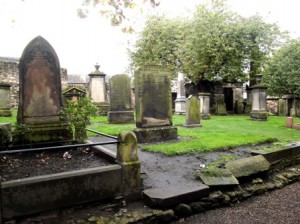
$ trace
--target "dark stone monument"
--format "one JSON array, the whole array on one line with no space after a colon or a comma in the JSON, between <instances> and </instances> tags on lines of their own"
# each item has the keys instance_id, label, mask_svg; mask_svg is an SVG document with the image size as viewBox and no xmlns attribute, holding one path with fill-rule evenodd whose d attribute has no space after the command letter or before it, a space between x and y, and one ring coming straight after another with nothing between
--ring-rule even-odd
<instances>
[{"instance_id":1,"label":"dark stone monument","mask_svg":"<svg viewBox=\"0 0 300 224\"><path fill-rule=\"evenodd\" d=\"M134 113L131 107L131 94L130 79L127 75L123 74L119 74L121 75L116 75L112 77L109 81L110 99L110 105L108 115L108 119L109 123L130 123L134 122Z\"/></svg>"},{"instance_id":2,"label":"dark stone monument","mask_svg":"<svg viewBox=\"0 0 300 224\"><path fill-rule=\"evenodd\" d=\"M12 87L8 84L1 84L0 82L0 117L3 116L12 116L12 113L10 109L10 87Z\"/></svg>"},{"instance_id":3,"label":"dark stone monument","mask_svg":"<svg viewBox=\"0 0 300 224\"><path fill-rule=\"evenodd\" d=\"M172 125L172 111L171 80L172 71L163 66L155 65L141 66L135 73L135 98L136 120L136 128L134 131L139 142L153 142L177 139L177 128Z\"/></svg>"},{"instance_id":4,"label":"dark stone monument","mask_svg":"<svg viewBox=\"0 0 300 224\"><path fill-rule=\"evenodd\" d=\"M199 127L203 126L200 124L200 101L198 98L198 97L190 95L187 99L186 102L186 124L183 126L189 128L195 127Z\"/></svg>"},{"instance_id":5,"label":"dark stone monument","mask_svg":"<svg viewBox=\"0 0 300 224\"><path fill-rule=\"evenodd\" d=\"M61 115L63 108L61 84L60 67L59 60L53 47L42 37L38 36L29 43L24 50L19 63L19 79L20 86L19 103L17 119L18 126L17 133L19 133L14 140L14 142L30 143L51 142L51 143L68 141L72 139L72 135L67 122L62 120Z\"/></svg>"}]
</instances>

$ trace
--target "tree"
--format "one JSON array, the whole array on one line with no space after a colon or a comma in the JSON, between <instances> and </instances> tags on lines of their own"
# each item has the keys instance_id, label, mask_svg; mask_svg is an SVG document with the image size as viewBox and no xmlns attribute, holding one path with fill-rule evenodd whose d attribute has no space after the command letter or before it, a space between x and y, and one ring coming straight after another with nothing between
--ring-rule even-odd
<instances>
[{"instance_id":1,"label":"tree","mask_svg":"<svg viewBox=\"0 0 300 224\"><path fill-rule=\"evenodd\" d=\"M164 16L153 16L149 18L143 31L141 32L140 37L137 41L134 49L128 51L132 62L131 64L131 68L136 68L143 65L148 64L157 64L175 67L177 71L181 69L182 48L185 38L187 34L188 21L183 19L168 19Z\"/></svg>"},{"instance_id":2,"label":"tree","mask_svg":"<svg viewBox=\"0 0 300 224\"><path fill-rule=\"evenodd\" d=\"M268 92L270 95L281 96L287 94L292 94L296 96L300 97L300 39L292 40L288 42L274 54L272 58L269 62L263 74L264 81L268 86Z\"/></svg>"},{"instance_id":3,"label":"tree","mask_svg":"<svg viewBox=\"0 0 300 224\"><path fill-rule=\"evenodd\" d=\"M138 3L144 3L149 2L152 7L154 8L160 4L155 0L81 0L82 2L82 7L78 9L77 8L77 13L80 18L86 18L88 15L90 8L100 6L99 8L99 12L104 16L110 18L112 26L118 26L122 24L125 20L129 20L128 15L128 10L132 10L136 8L141 4ZM133 31L131 26L123 28L123 31L129 32Z\"/></svg>"},{"instance_id":4,"label":"tree","mask_svg":"<svg viewBox=\"0 0 300 224\"><path fill-rule=\"evenodd\" d=\"M159 63L165 65L171 64L176 66L177 69L185 74L195 83L201 80L231 82L248 80L250 76L259 74L270 54L281 42L283 35L276 24L269 24L264 22L261 17L257 16L248 18L244 18L228 10L223 0L214 0L211 4L199 5L192 19L167 19L164 17L151 17L148 21L136 45L136 49L130 52L130 56L133 66L151 62Z\"/></svg>"}]
</instances>

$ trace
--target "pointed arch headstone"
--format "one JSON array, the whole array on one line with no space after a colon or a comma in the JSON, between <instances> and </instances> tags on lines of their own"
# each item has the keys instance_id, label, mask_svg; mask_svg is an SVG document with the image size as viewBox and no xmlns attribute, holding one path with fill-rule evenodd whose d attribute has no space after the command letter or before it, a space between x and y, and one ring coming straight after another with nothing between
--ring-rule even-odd
<instances>
[{"instance_id":1,"label":"pointed arch headstone","mask_svg":"<svg viewBox=\"0 0 300 224\"><path fill-rule=\"evenodd\" d=\"M21 138L23 142L48 142L69 140L71 136L67 123L61 119L61 114L63 107L60 70L60 65L58 57L53 47L43 37L38 36L29 43L24 50L19 63L19 82L20 86L17 122L20 125L26 126L26 130L22 130L23 134Z\"/></svg>"}]
</instances>

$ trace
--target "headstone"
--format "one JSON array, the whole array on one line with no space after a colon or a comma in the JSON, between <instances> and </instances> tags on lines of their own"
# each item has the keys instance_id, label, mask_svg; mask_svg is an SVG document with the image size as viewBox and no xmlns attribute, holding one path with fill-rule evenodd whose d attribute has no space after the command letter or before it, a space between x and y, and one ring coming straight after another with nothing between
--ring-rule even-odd
<instances>
[{"instance_id":1,"label":"headstone","mask_svg":"<svg viewBox=\"0 0 300 224\"><path fill-rule=\"evenodd\" d=\"M198 95L200 102L200 113L201 119L206 120L210 119L210 93L198 93Z\"/></svg>"},{"instance_id":2,"label":"headstone","mask_svg":"<svg viewBox=\"0 0 300 224\"><path fill-rule=\"evenodd\" d=\"M216 103L215 101L216 105L215 103L216 109L216 114L219 115L226 115L228 114L226 108L226 104L224 98L224 94L215 94L215 99Z\"/></svg>"},{"instance_id":3,"label":"headstone","mask_svg":"<svg viewBox=\"0 0 300 224\"><path fill-rule=\"evenodd\" d=\"M136 128L134 131L139 142L151 142L177 139L177 128L172 126L172 106L171 87L170 82L172 73L169 69L159 65L149 65L140 67L135 73L135 99L136 121Z\"/></svg>"},{"instance_id":4,"label":"headstone","mask_svg":"<svg viewBox=\"0 0 300 224\"><path fill-rule=\"evenodd\" d=\"M69 126L66 122L62 120L61 115L63 108L61 84L60 67L59 60L53 47L42 37L38 36L29 43L24 50L19 63L19 74L20 84L19 103L17 121L19 127L26 126L26 129L16 130L23 134L18 135L14 141L19 142L35 143L46 142L64 142L72 139L72 135L69 130Z\"/></svg>"},{"instance_id":5,"label":"headstone","mask_svg":"<svg viewBox=\"0 0 300 224\"><path fill-rule=\"evenodd\" d=\"M187 99L186 102L186 125L185 123L184 127L192 128L190 127L199 127L203 126L200 123L200 102L198 98L198 97L190 95Z\"/></svg>"},{"instance_id":6,"label":"headstone","mask_svg":"<svg viewBox=\"0 0 300 224\"><path fill-rule=\"evenodd\" d=\"M130 79L127 75L123 74L119 74L121 75L116 75L114 76L109 80L110 98L108 117L109 124L110 123L130 123L134 122L134 113L131 106L131 94Z\"/></svg>"},{"instance_id":7,"label":"headstone","mask_svg":"<svg viewBox=\"0 0 300 224\"><path fill-rule=\"evenodd\" d=\"M76 87L73 87L69 88L63 92L64 99L65 103L64 101L65 104L67 99L68 100L75 102L81 98L85 97L86 95L86 91L82 89Z\"/></svg>"},{"instance_id":8,"label":"headstone","mask_svg":"<svg viewBox=\"0 0 300 224\"><path fill-rule=\"evenodd\" d=\"M250 115L251 119L253 120L266 121L268 117L268 114L266 106L266 102L267 92L266 94L267 87L263 84L261 82L257 81L257 84L252 87L252 109ZM259 81L261 75L257 75Z\"/></svg>"},{"instance_id":9,"label":"headstone","mask_svg":"<svg viewBox=\"0 0 300 224\"><path fill-rule=\"evenodd\" d=\"M95 66L95 71L91 72L89 75L90 79L89 86L89 95L92 99L99 109L98 115L107 115L108 110L109 106L107 98L107 93L106 82L105 80L106 74L98 69L101 67L97 64Z\"/></svg>"},{"instance_id":10,"label":"headstone","mask_svg":"<svg viewBox=\"0 0 300 224\"><path fill-rule=\"evenodd\" d=\"M186 95L185 84L184 77L182 73L178 73L177 90L177 96L175 102L175 114L185 114L186 106Z\"/></svg>"},{"instance_id":11,"label":"headstone","mask_svg":"<svg viewBox=\"0 0 300 224\"><path fill-rule=\"evenodd\" d=\"M10 109L10 87L12 87L8 84L1 84L0 82L0 117L3 116L12 116L12 113Z\"/></svg>"}]
</instances>

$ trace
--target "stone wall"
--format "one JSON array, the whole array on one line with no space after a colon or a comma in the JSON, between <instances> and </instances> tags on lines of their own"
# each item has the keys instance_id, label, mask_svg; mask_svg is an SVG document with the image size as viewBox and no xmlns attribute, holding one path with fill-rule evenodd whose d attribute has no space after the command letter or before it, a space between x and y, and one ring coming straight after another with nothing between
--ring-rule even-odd
<instances>
[{"instance_id":1,"label":"stone wall","mask_svg":"<svg viewBox=\"0 0 300 224\"><path fill-rule=\"evenodd\" d=\"M0 57L0 83L9 84L11 85L10 94L11 99L10 104L11 104L11 108L16 108L18 107L19 93L19 72L18 68L19 58ZM61 75L62 89L66 89L68 85L67 79L67 69L61 68Z\"/></svg>"}]
</instances>

